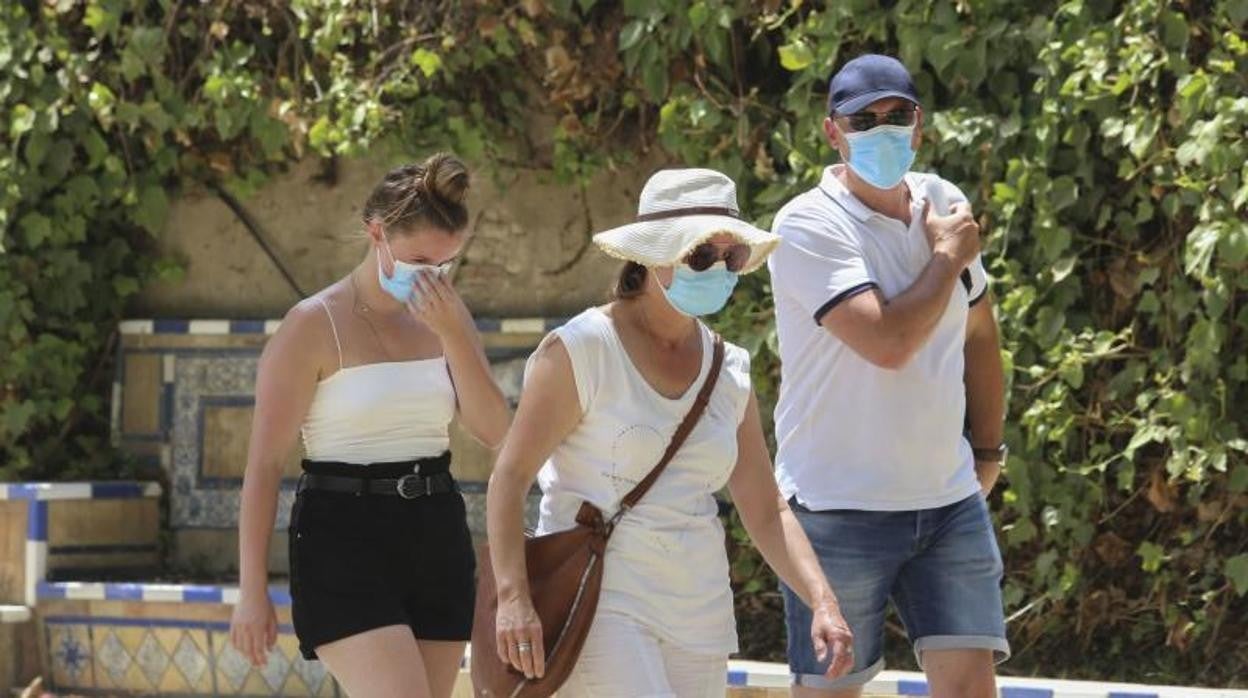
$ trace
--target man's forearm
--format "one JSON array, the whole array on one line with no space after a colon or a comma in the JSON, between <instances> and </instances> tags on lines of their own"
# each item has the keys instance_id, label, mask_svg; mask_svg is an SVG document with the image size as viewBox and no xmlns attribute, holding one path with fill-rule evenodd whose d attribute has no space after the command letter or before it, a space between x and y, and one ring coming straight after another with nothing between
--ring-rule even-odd
<instances>
[{"instance_id":1,"label":"man's forearm","mask_svg":"<svg viewBox=\"0 0 1248 698\"><path fill-rule=\"evenodd\" d=\"M871 363L887 369L899 369L906 365L928 339L942 316L957 282L958 269L953 261L942 255L934 255L917 279L904 291L891 298L885 298L877 288L869 298L866 294L851 299L825 316L822 325Z\"/></svg>"},{"instance_id":2,"label":"man's forearm","mask_svg":"<svg viewBox=\"0 0 1248 698\"><path fill-rule=\"evenodd\" d=\"M918 351L927 340L943 316L956 284L959 270L953 261L941 255L934 255L914 283L904 291L888 301L884 311L884 325L906 349L911 356Z\"/></svg>"},{"instance_id":3,"label":"man's forearm","mask_svg":"<svg viewBox=\"0 0 1248 698\"><path fill-rule=\"evenodd\" d=\"M968 417L972 446L977 449L996 449L1003 441L1005 406L1005 380L1000 352L999 339L995 323L990 323L968 338L965 349L965 381ZM999 463L982 462L977 459L976 469L985 490L990 489L1000 471Z\"/></svg>"},{"instance_id":4,"label":"man's forearm","mask_svg":"<svg viewBox=\"0 0 1248 698\"><path fill-rule=\"evenodd\" d=\"M1005 406L1005 383L999 347L994 336L992 342L982 339L967 344L965 352L966 366L965 379L968 417L972 444L975 448L986 449L997 448L1003 441Z\"/></svg>"}]
</instances>

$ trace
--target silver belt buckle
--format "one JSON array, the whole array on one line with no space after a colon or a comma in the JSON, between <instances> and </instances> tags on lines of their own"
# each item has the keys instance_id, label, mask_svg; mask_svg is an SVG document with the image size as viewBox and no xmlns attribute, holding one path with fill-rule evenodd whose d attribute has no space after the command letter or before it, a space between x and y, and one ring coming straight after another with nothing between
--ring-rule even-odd
<instances>
[{"instance_id":1,"label":"silver belt buckle","mask_svg":"<svg viewBox=\"0 0 1248 698\"><path fill-rule=\"evenodd\" d=\"M404 499L414 499L421 494L417 488L413 481L418 482L419 478L420 464L414 466L413 473L400 477L396 483L396 491L399 496ZM428 494L429 486L427 481L424 494Z\"/></svg>"}]
</instances>

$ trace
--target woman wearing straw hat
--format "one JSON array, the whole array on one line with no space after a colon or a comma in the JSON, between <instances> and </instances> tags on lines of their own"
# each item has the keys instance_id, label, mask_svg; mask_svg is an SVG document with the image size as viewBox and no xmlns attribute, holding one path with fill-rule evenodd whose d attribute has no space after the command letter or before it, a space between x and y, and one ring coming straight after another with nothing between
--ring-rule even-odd
<instances>
[{"instance_id":1,"label":"woman wearing straw hat","mask_svg":"<svg viewBox=\"0 0 1248 698\"><path fill-rule=\"evenodd\" d=\"M741 220L733 180L711 169L660 170L642 191L637 222L596 235L595 241L606 253L625 261L610 304L587 310L548 336L530 360L517 414L490 481L487 506L488 531L499 597L497 624L499 655L530 677L543 675L545 661L540 625L528 592L522 530L524 496L536 477L543 491L538 534L570 529L582 501L595 505L608 519L619 511L621 499L654 467L710 371L714 335L699 319L724 307L740 274L756 270L780 239ZM587 641L560 696L724 696L727 656L738 650L728 563L713 493L727 484L746 528L769 564L817 610L810 629L815 646L833 655L828 674L837 677L852 665L852 637L809 543L776 486L751 383L749 353L729 344L705 412L651 489L619 518L607 548L601 596Z\"/></svg>"}]
</instances>

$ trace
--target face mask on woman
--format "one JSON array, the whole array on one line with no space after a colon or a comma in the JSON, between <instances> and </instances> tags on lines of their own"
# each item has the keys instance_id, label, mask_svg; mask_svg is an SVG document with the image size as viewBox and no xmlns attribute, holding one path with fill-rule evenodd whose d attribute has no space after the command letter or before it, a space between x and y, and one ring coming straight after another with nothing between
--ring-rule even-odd
<instances>
[{"instance_id":1,"label":"face mask on woman","mask_svg":"<svg viewBox=\"0 0 1248 698\"><path fill-rule=\"evenodd\" d=\"M445 270L445 265L416 264L399 261L394 255L387 239L383 239L385 244L385 248L393 263L393 273L390 277L386 275L381 263L380 254L378 254L378 278L382 289L391 296L400 302L405 304L414 301L416 292L414 284L419 275L423 272L434 274L442 274Z\"/></svg>"},{"instance_id":2,"label":"face mask on woman","mask_svg":"<svg viewBox=\"0 0 1248 698\"><path fill-rule=\"evenodd\" d=\"M678 311L688 316L700 316L714 314L725 306L738 280L738 274L728 270L722 261L701 272L695 272L686 265L675 266L672 284L663 291L670 304Z\"/></svg>"}]
</instances>

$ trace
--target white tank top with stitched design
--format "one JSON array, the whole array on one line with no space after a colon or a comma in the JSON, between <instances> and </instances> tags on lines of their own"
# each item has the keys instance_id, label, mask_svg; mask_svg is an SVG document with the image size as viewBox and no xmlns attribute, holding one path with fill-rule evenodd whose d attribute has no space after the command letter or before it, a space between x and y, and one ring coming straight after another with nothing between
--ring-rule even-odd
<instances>
[{"instance_id":1,"label":"white tank top with stitched design","mask_svg":"<svg viewBox=\"0 0 1248 698\"><path fill-rule=\"evenodd\" d=\"M301 430L306 459L364 464L400 461L436 456L449 449L449 425L455 414L456 397L444 357L419 360L384 362L343 367L340 339L332 315L323 299L317 298L329 318L339 356L339 370L319 382Z\"/></svg>"},{"instance_id":2,"label":"white tank top with stitched design","mask_svg":"<svg viewBox=\"0 0 1248 698\"><path fill-rule=\"evenodd\" d=\"M723 368L704 414L655 484L621 520L609 542L598 609L631 616L661 639L696 653L729 655L738 648L723 528L718 519L714 493L726 484L738 459L737 435L751 396L750 357L746 350L726 342ZM556 448L537 476L542 492L538 534L571 529L582 501L589 501L609 517L615 513L623 497L652 470L692 404L709 372L713 347L711 334L702 326L703 357L699 376L679 399L658 394L633 363L616 332L612 319L599 308L590 308L554 331L569 354L582 415L579 425Z\"/></svg>"}]
</instances>

